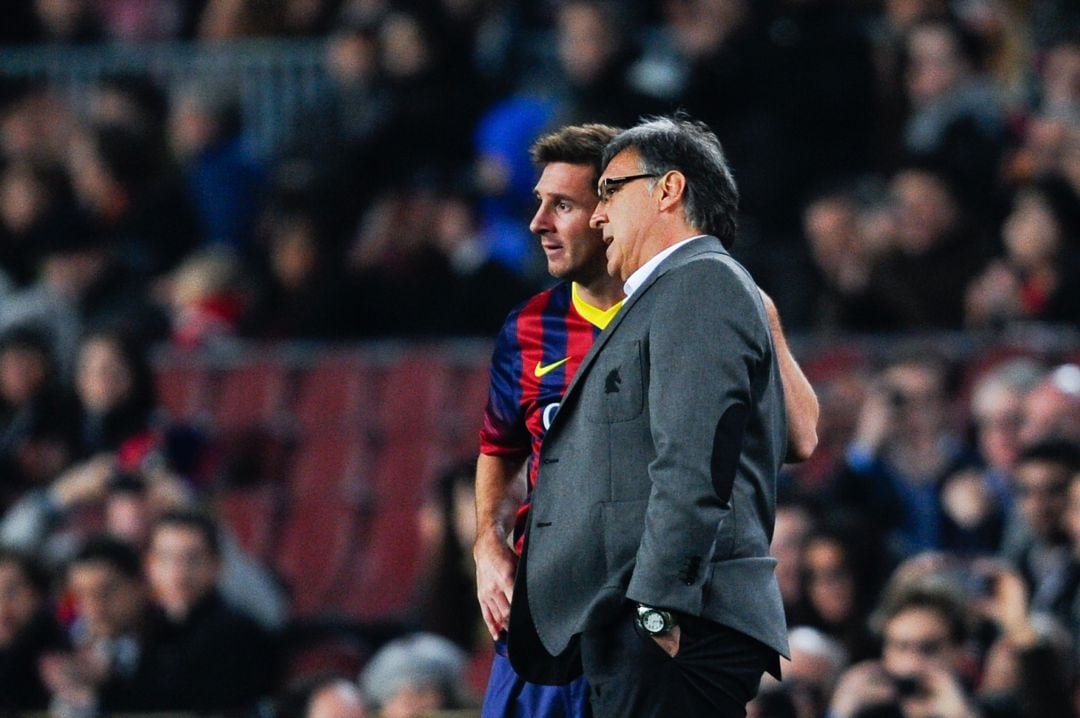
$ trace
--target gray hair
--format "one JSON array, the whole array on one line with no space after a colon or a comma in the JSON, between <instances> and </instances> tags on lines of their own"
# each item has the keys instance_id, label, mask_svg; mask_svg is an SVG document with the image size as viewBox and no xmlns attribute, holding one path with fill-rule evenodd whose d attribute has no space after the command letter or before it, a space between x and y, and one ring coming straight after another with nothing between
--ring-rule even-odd
<instances>
[{"instance_id":1,"label":"gray hair","mask_svg":"<svg viewBox=\"0 0 1080 718\"><path fill-rule=\"evenodd\" d=\"M603 163L605 168L613 157L627 149L635 150L639 155L642 172L659 175L674 170L680 171L687 179L684 206L685 220L696 230L718 237L728 249L735 242L737 226L738 191L718 138L704 123L692 120L680 113L672 117L655 117L646 119L615 137L604 150Z\"/></svg>"},{"instance_id":2,"label":"gray hair","mask_svg":"<svg viewBox=\"0 0 1080 718\"><path fill-rule=\"evenodd\" d=\"M433 688L443 691L452 706L457 704L466 664L466 656L463 650L445 638L429 633L417 633L392 641L380 649L372 658L359 677L359 683L364 694L376 707L380 707L406 687Z\"/></svg>"}]
</instances>

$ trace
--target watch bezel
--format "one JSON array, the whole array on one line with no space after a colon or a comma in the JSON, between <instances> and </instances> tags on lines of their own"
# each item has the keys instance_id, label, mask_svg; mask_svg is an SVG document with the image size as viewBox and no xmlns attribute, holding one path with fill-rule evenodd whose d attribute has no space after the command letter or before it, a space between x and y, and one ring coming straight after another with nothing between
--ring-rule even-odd
<instances>
[{"instance_id":1,"label":"watch bezel","mask_svg":"<svg viewBox=\"0 0 1080 718\"><path fill-rule=\"evenodd\" d=\"M636 621L641 629L652 636L660 636L665 635L671 632L675 626L675 622L674 617L671 612L666 610L648 606L638 605L637 611ZM649 627L650 618L659 617L661 624L659 629L653 629Z\"/></svg>"}]
</instances>

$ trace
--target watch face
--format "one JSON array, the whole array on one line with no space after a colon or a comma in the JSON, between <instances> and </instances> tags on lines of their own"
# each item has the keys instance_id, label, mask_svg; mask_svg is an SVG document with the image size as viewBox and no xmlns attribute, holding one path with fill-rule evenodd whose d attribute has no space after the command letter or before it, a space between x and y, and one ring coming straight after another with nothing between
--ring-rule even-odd
<instances>
[{"instance_id":1,"label":"watch face","mask_svg":"<svg viewBox=\"0 0 1080 718\"><path fill-rule=\"evenodd\" d=\"M663 615L656 611L651 611L644 614L642 621L643 626L645 630L651 633L658 633L663 631L665 627L665 623Z\"/></svg>"}]
</instances>

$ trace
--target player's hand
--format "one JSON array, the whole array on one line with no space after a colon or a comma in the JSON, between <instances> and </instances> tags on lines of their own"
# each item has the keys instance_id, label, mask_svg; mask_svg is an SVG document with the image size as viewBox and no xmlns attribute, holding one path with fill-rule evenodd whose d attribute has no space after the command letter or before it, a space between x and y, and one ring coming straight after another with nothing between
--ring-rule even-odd
<instances>
[{"instance_id":1,"label":"player's hand","mask_svg":"<svg viewBox=\"0 0 1080 718\"><path fill-rule=\"evenodd\" d=\"M497 640L500 633L508 623L518 557L497 532L491 530L482 532L478 535L473 551L476 567L477 593L484 621L493 640Z\"/></svg>"},{"instance_id":2,"label":"player's hand","mask_svg":"<svg viewBox=\"0 0 1080 718\"><path fill-rule=\"evenodd\" d=\"M674 657L678 654L680 645L681 631L680 626L676 625L669 633L660 636L654 635L650 637L670 656Z\"/></svg>"}]
</instances>

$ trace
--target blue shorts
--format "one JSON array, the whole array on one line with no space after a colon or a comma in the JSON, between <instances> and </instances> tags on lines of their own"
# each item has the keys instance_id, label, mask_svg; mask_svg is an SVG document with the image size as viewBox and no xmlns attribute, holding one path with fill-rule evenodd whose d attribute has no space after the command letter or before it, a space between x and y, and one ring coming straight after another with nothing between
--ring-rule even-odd
<instances>
[{"instance_id":1,"label":"blue shorts","mask_svg":"<svg viewBox=\"0 0 1080 718\"><path fill-rule=\"evenodd\" d=\"M592 715L589 703L589 688L584 675L566 685L554 686L529 683L517 675L509 661L505 642L501 640L495 644L495 652L489 682L482 707L481 718L588 718Z\"/></svg>"}]
</instances>

